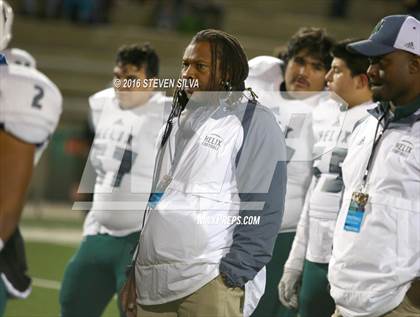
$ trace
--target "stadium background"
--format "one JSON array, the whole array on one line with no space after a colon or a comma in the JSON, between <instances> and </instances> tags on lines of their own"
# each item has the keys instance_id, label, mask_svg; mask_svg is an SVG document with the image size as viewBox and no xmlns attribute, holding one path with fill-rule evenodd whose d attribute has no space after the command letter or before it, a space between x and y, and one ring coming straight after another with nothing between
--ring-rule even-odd
<instances>
[{"instance_id":1,"label":"stadium background","mask_svg":"<svg viewBox=\"0 0 420 317\"><path fill-rule=\"evenodd\" d=\"M59 315L58 292L65 265L80 241L84 212L70 211L73 201L89 198L77 194L77 187L88 156L90 135L88 121L88 96L111 84L115 52L121 44L150 42L161 57L160 78L177 78L180 69L182 53L195 31L203 27L218 27L238 37L250 58L260 55L272 55L276 49L280 48L300 26L313 26L324 27L337 39L368 36L375 23L384 15L407 13L407 6L418 7L418 1L379 0L299 0L232 0L226 1L162 0L115 0L109 12L108 21L96 21L90 17L77 19L76 12L69 12L73 19L62 15L61 8L55 12L61 16L45 16L46 1L9 1L15 12L15 21L13 27L13 38L9 46L27 50L35 57L39 69L47 75L60 89L64 97L64 109L59 126L36 170L31 184L21 226L26 242L30 272L34 279L33 292L26 301L9 301L5 316L16 317L47 317ZM117 316L114 301L109 306L104 316ZM347 2L347 12L343 15L339 8ZM169 8L174 4L185 4L181 13L176 6ZM339 6L332 11L332 2ZM78 3L85 4L90 1L85 0ZM104 19L104 11L98 15ZM36 5L29 10L31 3Z\"/></svg>"}]
</instances>

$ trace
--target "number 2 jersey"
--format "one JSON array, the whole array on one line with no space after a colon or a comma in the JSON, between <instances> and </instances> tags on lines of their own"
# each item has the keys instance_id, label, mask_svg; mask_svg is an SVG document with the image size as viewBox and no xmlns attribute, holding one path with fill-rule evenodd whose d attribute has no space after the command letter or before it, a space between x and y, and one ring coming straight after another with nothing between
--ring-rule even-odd
<instances>
[{"instance_id":1,"label":"number 2 jersey","mask_svg":"<svg viewBox=\"0 0 420 317\"><path fill-rule=\"evenodd\" d=\"M92 95L89 100L95 131L95 136L90 155L90 161L96 173L93 204L84 224L84 235L91 235L103 233L115 236L124 236L139 230L142 222L144 212L150 192L156 153L155 144L158 134L164 122L164 114L165 104L170 105L171 98L165 97L164 93L156 92L144 105L129 109L120 109L113 87Z\"/></svg>"},{"instance_id":2,"label":"number 2 jersey","mask_svg":"<svg viewBox=\"0 0 420 317\"><path fill-rule=\"evenodd\" d=\"M0 125L3 130L17 138L25 142L36 145L34 164L37 163L47 145L50 138L57 126L62 110L62 96L57 86L43 74L36 69L14 64L8 65L0 65Z\"/></svg>"}]
</instances>

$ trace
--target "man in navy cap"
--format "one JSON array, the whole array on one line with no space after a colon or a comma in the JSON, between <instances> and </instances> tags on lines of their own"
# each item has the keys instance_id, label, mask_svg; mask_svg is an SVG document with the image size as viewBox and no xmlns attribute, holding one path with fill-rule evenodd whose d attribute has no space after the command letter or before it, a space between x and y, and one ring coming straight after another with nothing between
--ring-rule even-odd
<instances>
[{"instance_id":1,"label":"man in navy cap","mask_svg":"<svg viewBox=\"0 0 420 317\"><path fill-rule=\"evenodd\" d=\"M369 39L351 44L347 48L370 57L370 66L367 71L371 85L374 100L379 102L377 107L369 111L371 115L358 125L351 136L348 153L342 167L345 191L334 234L333 253L330 263L328 276L331 287L331 294L336 303L337 309L334 316L354 317L401 316L420 316L420 134L420 22L411 16L395 15L383 18L375 28Z\"/></svg>"}]
</instances>

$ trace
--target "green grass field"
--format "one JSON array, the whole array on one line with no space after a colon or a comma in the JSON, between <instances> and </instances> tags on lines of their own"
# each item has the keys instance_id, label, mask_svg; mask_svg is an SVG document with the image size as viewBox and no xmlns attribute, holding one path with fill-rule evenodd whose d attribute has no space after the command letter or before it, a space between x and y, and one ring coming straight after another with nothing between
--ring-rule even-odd
<instances>
[{"instance_id":1,"label":"green grass field","mask_svg":"<svg viewBox=\"0 0 420 317\"><path fill-rule=\"evenodd\" d=\"M60 311L58 299L60 282L62 278L65 267L67 263L76 250L76 246L61 245L49 243L28 241L26 238L26 250L30 276L34 279L32 293L27 300L8 300L5 317L59 317ZM76 227L77 223L27 220L24 220L23 223L32 227L36 226L41 229L51 227L57 228L63 225L72 227ZM112 300L102 317L115 317L119 316L116 305L116 300ZM78 227L81 228L81 221ZM51 237L52 242L55 237ZM87 316L77 316L80 317L89 317Z\"/></svg>"}]
</instances>

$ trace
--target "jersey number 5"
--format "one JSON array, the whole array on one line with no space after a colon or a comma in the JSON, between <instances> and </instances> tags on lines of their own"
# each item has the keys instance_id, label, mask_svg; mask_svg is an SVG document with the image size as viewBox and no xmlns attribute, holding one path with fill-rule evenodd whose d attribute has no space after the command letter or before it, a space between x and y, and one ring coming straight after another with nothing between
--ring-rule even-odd
<instances>
[{"instance_id":1,"label":"jersey number 5","mask_svg":"<svg viewBox=\"0 0 420 317\"><path fill-rule=\"evenodd\" d=\"M44 89L41 87L37 85L34 86L36 93L34 97L33 98L32 103L32 107L39 109L43 108L42 107L41 103L40 105L40 100L43 98L44 94Z\"/></svg>"}]
</instances>

